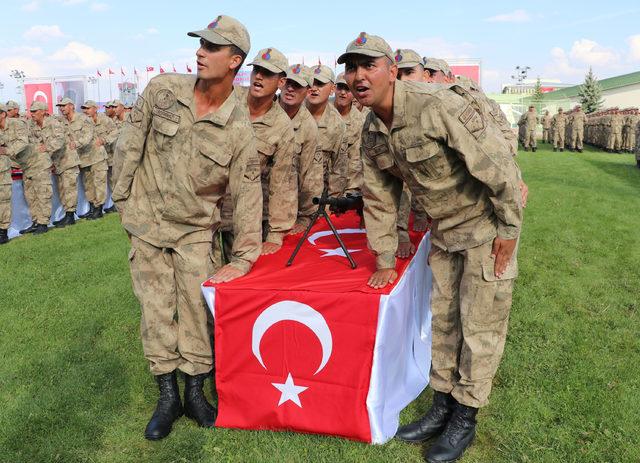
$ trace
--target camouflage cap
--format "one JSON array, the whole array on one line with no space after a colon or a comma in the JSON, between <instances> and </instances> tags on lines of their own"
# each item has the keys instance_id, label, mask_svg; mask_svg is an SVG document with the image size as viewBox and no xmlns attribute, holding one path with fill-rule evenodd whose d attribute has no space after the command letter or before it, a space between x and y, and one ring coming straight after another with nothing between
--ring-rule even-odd
<instances>
[{"instance_id":1,"label":"camouflage cap","mask_svg":"<svg viewBox=\"0 0 640 463\"><path fill-rule=\"evenodd\" d=\"M452 74L451 68L449 66L447 62L443 59L437 59L437 61L440 65L440 69L445 75L449 75Z\"/></svg>"},{"instance_id":2,"label":"camouflage cap","mask_svg":"<svg viewBox=\"0 0 640 463\"><path fill-rule=\"evenodd\" d=\"M251 46L249 33L244 25L234 18L226 15L219 15L215 20L208 24L208 26L203 30L188 32L187 36L196 37L200 37L214 44L221 45L235 45L247 55Z\"/></svg>"},{"instance_id":3,"label":"camouflage cap","mask_svg":"<svg viewBox=\"0 0 640 463\"><path fill-rule=\"evenodd\" d=\"M312 84L311 72L308 67L298 63L298 64L291 65L287 71L287 78L297 83L302 86L311 86Z\"/></svg>"},{"instance_id":4,"label":"camouflage cap","mask_svg":"<svg viewBox=\"0 0 640 463\"><path fill-rule=\"evenodd\" d=\"M64 106L68 104L73 104L75 105L74 101L69 98L70 97L66 97L56 104L56 106Z\"/></svg>"},{"instance_id":5,"label":"camouflage cap","mask_svg":"<svg viewBox=\"0 0 640 463\"><path fill-rule=\"evenodd\" d=\"M319 64L312 68L312 76L313 80L317 80L323 83L327 83L330 82L335 83L335 75L332 69L324 65Z\"/></svg>"},{"instance_id":6,"label":"camouflage cap","mask_svg":"<svg viewBox=\"0 0 640 463\"><path fill-rule=\"evenodd\" d=\"M111 101L111 105L112 107L116 107L122 105L123 105L122 101L118 99L115 99Z\"/></svg>"},{"instance_id":7,"label":"camouflage cap","mask_svg":"<svg viewBox=\"0 0 640 463\"><path fill-rule=\"evenodd\" d=\"M109 108L114 106L113 104L113 100L111 100L104 104L105 109L106 108Z\"/></svg>"},{"instance_id":8,"label":"camouflage cap","mask_svg":"<svg viewBox=\"0 0 640 463\"><path fill-rule=\"evenodd\" d=\"M344 73L340 73L336 78L336 85L339 84L347 85L344 75Z\"/></svg>"},{"instance_id":9,"label":"camouflage cap","mask_svg":"<svg viewBox=\"0 0 640 463\"><path fill-rule=\"evenodd\" d=\"M93 107L98 108L98 107L97 103L93 100L86 100L81 106L82 109L91 108Z\"/></svg>"},{"instance_id":10,"label":"camouflage cap","mask_svg":"<svg viewBox=\"0 0 640 463\"><path fill-rule=\"evenodd\" d=\"M441 68L441 64L439 59L428 57L424 57L423 60L423 65L425 69L427 69L431 71L439 71L444 72Z\"/></svg>"},{"instance_id":11,"label":"camouflage cap","mask_svg":"<svg viewBox=\"0 0 640 463\"><path fill-rule=\"evenodd\" d=\"M422 66L423 64L421 56L413 50L409 49L397 49L394 58L394 62L397 64L398 68L412 68L418 65Z\"/></svg>"},{"instance_id":12,"label":"camouflage cap","mask_svg":"<svg viewBox=\"0 0 640 463\"><path fill-rule=\"evenodd\" d=\"M2 103L0 103L0 113L3 112L7 112L7 110L6 106Z\"/></svg>"},{"instance_id":13,"label":"camouflage cap","mask_svg":"<svg viewBox=\"0 0 640 463\"><path fill-rule=\"evenodd\" d=\"M30 111L33 112L40 110L48 111L48 105L42 101L33 101L30 107Z\"/></svg>"},{"instance_id":14,"label":"camouflage cap","mask_svg":"<svg viewBox=\"0 0 640 463\"><path fill-rule=\"evenodd\" d=\"M395 62L392 50L386 41L382 38L374 35L370 35L365 32L361 32L358 37L348 44L345 53L339 56L337 62L339 64L343 64L349 55L363 55L377 58L384 56L388 57L393 62Z\"/></svg>"},{"instance_id":15,"label":"camouflage cap","mask_svg":"<svg viewBox=\"0 0 640 463\"><path fill-rule=\"evenodd\" d=\"M19 109L20 107L19 103L13 100L8 100L6 104L7 111L8 110Z\"/></svg>"},{"instance_id":16,"label":"camouflage cap","mask_svg":"<svg viewBox=\"0 0 640 463\"><path fill-rule=\"evenodd\" d=\"M274 48L267 48L259 51L258 53L249 65L250 66L259 66L275 73L287 72L289 67L288 58L278 50Z\"/></svg>"}]
</instances>

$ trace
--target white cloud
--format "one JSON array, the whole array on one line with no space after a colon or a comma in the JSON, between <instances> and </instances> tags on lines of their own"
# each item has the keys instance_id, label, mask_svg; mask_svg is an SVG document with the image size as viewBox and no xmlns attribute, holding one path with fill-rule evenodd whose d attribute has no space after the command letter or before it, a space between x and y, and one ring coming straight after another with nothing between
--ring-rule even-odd
<instances>
[{"instance_id":1,"label":"white cloud","mask_svg":"<svg viewBox=\"0 0 640 463\"><path fill-rule=\"evenodd\" d=\"M39 2L35 0L25 4L20 8L24 11L29 12L33 12L38 10L39 8Z\"/></svg>"},{"instance_id":2,"label":"white cloud","mask_svg":"<svg viewBox=\"0 0 640 463\"><path fill-rule=\"evenodd\" d=\"M79 4L84 3L87 1L85 0L60 0L60 3L65 6L71 6Z\"/></svg>"},{"instance_id":3,"label":"white cloud","mask_svg":"<svg viewBox=\"0 0 640 463\"><path fill-rule=\"evenodd\" d=\"M619 55L613 49L604 47L592 40L586 39L581 39L574 42L569 54L572 59L588 65L597 66L605 66L615 64L619 61Z\"/></svg>"},{"instance_id":4,"label":"white cloud","mask_svg":"<svg viewBox=\"0 0 640 463\"><path fill-rule=\"evenodd\" d=\"M411 41L400 41L392 40L389 42L393 50L400 48L407 49L411 49L424 56L443 58L471 58L476 48L475 45L468 42L461 42L457 43L448 41L441 37L426 37Z\"/></svg>"},{"instance_id":5,"label":"white cloud","mask_svg":"<svg viewBox=\"0 0 640 463\"><path fill-rule=\"evenodd\" d=\"M105 3L97 2L95 2L91 4L91 10L95 12L101 12L105 11L109 9L109 5Z\"/></svg>"},{"instance_id":6,"label":"white cloud","mask_svg":"<svg viewBox=\"0 0 640 463\"><path fill-rule=\"evenodd\" d=\"M58 25L36 25L29 28L23 35L24 39L37 41L42 40L47 40L56 38L60 38L65 36Z\"/></svg>"},{"instance_id":7,"label":"white cloud","mask_svg":"<svg viewBox=\"0 0 640 463\"><path fill-rule=\"evenodd\" d=\"M490 22L500 22L521 23L528 22L532 19L530 14L526 10L522 9L518 9L511 12L497 15L485 19Z\"/></svg>"},{"instance_id":8,"label":"white cloud","mask_svg":"<svg viewBox=\"0 0 640 463\"><path fill-rule=\"evenodd\" d=\"M155 35L159 33L158 29L151 27L153 28L148 28L146 31L147 34L151 35Z\"/></svg>"},{"instance_id":9,"label":"white cloud","mask_svg":"<svg viewBox=\"0 0 640 463\"><path fill-rule=\"evenodd\" d=\"M629 46L628 60L633 62L640 61L640 35L634 35L627 38L627 42Z\"/></svg>"},{"instance_id":10,"label":"white cloud","mask_svg":"<svg viewBox=\"0 0 640 463\"><path fill-rule=\"evenodd\" d=\"M103 66L112 61L111 55L106 52L96 49L86 44L75 41L71 41L64 47L58 50L51 55L49 60L57 65L71 69L90 69Z\"/></svg>"}]
</instances>

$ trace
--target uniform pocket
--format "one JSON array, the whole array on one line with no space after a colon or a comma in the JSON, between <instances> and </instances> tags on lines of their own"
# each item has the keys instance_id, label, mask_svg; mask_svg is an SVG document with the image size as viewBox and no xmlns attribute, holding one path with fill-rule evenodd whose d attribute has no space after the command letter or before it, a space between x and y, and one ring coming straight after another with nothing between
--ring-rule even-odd
<instances>
[{"instance_id":1,"label":"uniform pocket","mask_svg":"<svg viewBox=\"0 0 640 463\"><path fill-rule=\"evenodd\" d=\"M405 155L406 159L411 166L412 171L419 173L426 176L431 179L437 179L443 177L448 171L448 166L443 148L436 142L426 142L405 149Z\"/></svg>"}]
</instances>

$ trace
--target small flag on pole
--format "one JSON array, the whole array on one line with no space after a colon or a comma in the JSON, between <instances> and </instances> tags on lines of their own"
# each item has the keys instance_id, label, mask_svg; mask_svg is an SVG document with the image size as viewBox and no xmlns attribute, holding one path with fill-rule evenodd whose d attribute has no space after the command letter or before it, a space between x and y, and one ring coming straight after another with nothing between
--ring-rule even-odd
<instances>
[{"instance_id":1,"label":"small flag on pole","mask_svg":"<svg viewBox=\"0 0 640 463\"><path fill-rule=\"evenodd\" d=\"M161 65L159 68L159 73L161 74L165 73L165 71Z\"/></svg>"},{"instance_id":2,"label":"small flag on pole","mask_svg":"<svg viewBox=\"0 0 640 463\"><path fill-rule=\"evenodd\" d=\"M146 66L146 71L148 72L152 72L154 71L154 67L152 66Z\"/></svg>"},{"instance_id":3,"label":"small flag on pole","mask_svg":"<svg viewBox=\"0 0 640 463\"><path fill-rule=\"evenodd\" d=\"M126 75L125 72L121 66L121 76L125 77L124 76Z\"/></svg>"},{"instance_id":4,"label":"small flag on pole","mask_svg":"<svg viewBox=\"0 0 640 463\"><path fill-rule=\"evenodd\" d=\"M173 72L176 73L177 71L174 64L172 64Z\"/></svg>"},{"instance_id":5,"label":"small flag on pole","mask_svg":"<svg viewBox=\"0 0 640 463\"><path fill-rule=\"evenodd\" d=\"M108 72L109 75L113 75L115 74L109 67Z\"/></svg>"},{"instance_id":6,"label":"small flag on pole","mask_svg":"<svg viewBox=\"0 0 640 463\"><path fill-rule=\"evenodd\" d=\"M192 73L192 69L187 63L186 65L186 69L188 73Z\"/></svg>"},{"instance_id":7,"label":"small flag on pole","mask_svg":"<svg viewBox=\"0 0 640 463\"><path fill-rule=\"evenodd\" d=\"M98 77L102 77L102 74L101 73L97 68L96 73Z\"/></svg>"}]
</instances>

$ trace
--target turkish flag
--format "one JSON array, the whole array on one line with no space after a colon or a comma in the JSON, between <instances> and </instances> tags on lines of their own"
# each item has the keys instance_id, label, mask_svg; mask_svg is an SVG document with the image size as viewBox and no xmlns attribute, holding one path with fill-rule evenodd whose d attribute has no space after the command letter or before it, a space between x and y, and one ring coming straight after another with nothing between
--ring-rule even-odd
<instances>
[{"instance_id":1,"label":"turkish flag","mask_svg":"<svg viewBox=\"0 0 640 463\"><path fill-rule=\"evenodd\" d=\"M165 71L161 65L159 68L159 73L161 74L165 73Z\"/></svg>"},{"instance_id":2,"label":"turkish flag","mask_svg":"<svg viewBox=\"0 0 640 463\"><path fill-rule=\"evenodd\" d=\"M177 71L175 67L175 65L172 65L173 72L176 73L177 73Z\"/></svg>"},{"instance_id":3,"label":"turkish flag","mask_svg":"<svg viewBox=\"0 0 640 463\"><path fill-rule=\"evenodd\" d=\"M146 66L146 71L148 72L152 72L154 71L154 67L152 66Z\"/></svg>"},{"instance_id":4,"label":"turkish flag","mask_svg":"<svg viewBox=\"0 0 640 463\"><path fill-rule=\"evenodd\" d=\"M203 292L207 298L207 288L215 287L214 307L215 323L216 378L219 411L216 426L250 429L293 430L301 432L335 435L366 442L381 441L373 438L367 401L369 394L381 296L390 294L394 285L378 290L367 287L367 279L375 269L375 258L367 247L365 230L359 228L359 216L349 213L332 219L350 253L359 267L352 270L337 241L322 219L315 225L291 267L286 267L286 262L301 236L285 238L282 249L273 255L262 256L246 276L225 284L203 283ZM398 260L397 270L401 276L411 261ZM412 241L418 245L423 235L411 232Z\"/></svg>"},{"instance_id":5,"label":"turkish flag","mask_svg":"<svg viewBox=\"0 0 640 463\"><path fill-rule=\"evenodd\" d=\"M188 73L192 73L192 69L187 63L186 65L186 69Z\"/></svg>"},{"instance_id":6,"label":"turkish flag","mask_svg":"<svg viewBox=\"0 0 640 463\"><path fill-rule=\"evenodd\" d=\"M27 110L30 108L32 102L37 101L41 101L47 104L49 114L53 114L53 106L52 87L51 83L26 83L24 86L26 100Z\"/></svg>"},{"instance_id":7,"label":"turkish flag","mask_svg":"<svg viewBox=\"0 0 640 463\"><path fill-rule=\"evenodd\" d=\"M113 75L115 74L109 67L108 72L109 75Z\"/></svg>"}]
</instances>

